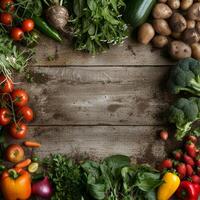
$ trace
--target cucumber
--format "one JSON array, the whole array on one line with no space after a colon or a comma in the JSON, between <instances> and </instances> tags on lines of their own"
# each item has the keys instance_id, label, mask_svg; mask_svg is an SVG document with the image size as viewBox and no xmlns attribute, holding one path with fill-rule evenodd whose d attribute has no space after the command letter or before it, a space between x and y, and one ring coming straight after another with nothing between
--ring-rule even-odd
<instances>
[{"instance_id":1,"label":"cucumber","mask_svg":"<svg viewBox=\"0 0 200 200\"><path fill-rule=\"evenodd\" d=\"M131 25L134 29L143 24L148 18L150 14L152 9L156 2L156 0L126 0L126 9L124 13L124 18L126 22L127 23Z\"/></svg>"}]
</instances>

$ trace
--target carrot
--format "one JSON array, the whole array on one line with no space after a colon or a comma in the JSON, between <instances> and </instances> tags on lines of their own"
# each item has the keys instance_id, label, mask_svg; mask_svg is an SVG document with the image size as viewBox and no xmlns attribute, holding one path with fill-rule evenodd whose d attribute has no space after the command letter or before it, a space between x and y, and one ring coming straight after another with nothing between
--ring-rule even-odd
<instances>
[{"instance_id":1,"label":"carrot","mask_svg":"<svg viewBox=\"0 0 200 200\"><path fill-rule=\"evenodd\" d=\"M23 161L22 161L15 165L16 168L24 168L30 165L32 161L30 160L32 159L27 159Z\"/></svg>"},{"instance_id":2,"label":"carrot","mask_svg":"<svg viewBox=\"0 0 200 200\"><path fill-rule=\"evenodd\" d=\"M42 145L40 143L32 141L25 141L24 144L26 147L37 148L38 148Z\"/></svg>"}]
</instances>

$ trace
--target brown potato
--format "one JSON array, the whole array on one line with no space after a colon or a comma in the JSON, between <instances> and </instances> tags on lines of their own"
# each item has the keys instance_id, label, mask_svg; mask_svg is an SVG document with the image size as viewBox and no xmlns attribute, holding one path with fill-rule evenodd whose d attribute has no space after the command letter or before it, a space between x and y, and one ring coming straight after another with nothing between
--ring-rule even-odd
<instances>
[{"instance_id":1,"label":"brown potato","mask_svg":"<svg viewBox=\"0 0 200 200\"><path fill-rule=\"evenodd\" d=\"M155 19L157 20L153 20L153 26L156 32L161 35L165 36L169 36L171 34L171 30L166 20L162 19Z\"/></svg>"},{"instance_id":2,"label":"brown potato","mask_svg":"<svg viewBox=\"0 0 200 200\"><path fill-rule=\"evenodd\" d=\"M190 44L197 43L200 39L198 32L197 33L196 29L192 28L194 29L186 29L183 33L183 34L182 38L185 43Z\"/></svg>"},{"instance_id":3,"label":"brown potato","mask_svg":"<svg viewBox=\"0 0 200 200\"><path fill-rule=\"evenodd\" d=\"M187 27L187 23L184 17L182 17L184 16L178 13L174 13L170 19L169 23L170 27L171 28L173 32L175 32L179 33L184 31Z\"/></svg>"},{"instance_id":4,"label":"brown potato","mask_svg":"<svg viewBox=\"0 0 200 200\"><path fill-rule=\"evenodd\" d=\"M138 41L143 44L147 45L153 38L155 34L155 32L153 26L149 23L145 23L141 26L140 27L138 31Z\"/></svg>"},{"instance_id":5,"label":"brown potato","mask_svg":"<svg viewBox=\"0 0 200 200\"><path fill-rule=\"evenodd\" d=\"M187 28L190 29L195 28L196 22L193 20L186 20L187 24Z\"/></svg>"},{"instance_id":6,"label":"brown potato","mask_svg":"<svg viewBox=\"0 0 200 200\"><path fill-rule=\"evenodd\" d=\"M180 0L168 0L167 3L171 9L176 10L174 9L179 9L181 2L180 4Z\"/></svg>"},{"instance_id":7,"label":"brown potato","mask_svg":"<svg viewBox=\"0 0 200 200\"><path fill-rule=\"evenodd\" d=\"M184 43L185 42L178 41L174 41L170 43L169 48L169 53L173 59L178 60L186 58L191 57L192 54L191 47Z\"/></svg>"},{"instance_id":8,"label":"brown potato","mask_svg":"<svg viewBox=\"0 0 200 200\"><path fill-rule=\"evenodd\" d=\"M200 3L195 3L189 8L188 13L188 18L192 20L199 21L200 21Z\"/></svg>"},{"instance_id":9,"label":"brown potato","mask_svg":"<svg viewBox=\"0 0 200 200\"><path fill-rule=\"evenodd\" d=\"M180 6L182 10L186 10L190 8L192 6L193 2L193 0L181 0L181 5Z\"/></svg>"},{"instance_id":10,"label":"brown potato","mask_svg":"<svg viewBox=\"0 0 200 200\"><path fill-rule=\"evenodd\" d=\"M172 11L169 6L163 3L157 3L153 9L152 14L155 19L166 19L170 17L171 17L172 13Z\"/></svg>"},{"instance_id":11,"label":"brown potato","mask_svg":"<svg viewBox=\"0 0 200 200\"><path fill-rule=\"evenodd\" d=\"M168 38L166 36L158 35L154 37L152 41L154 46L158 48L162 48L168 44Z\"/></svg>"},{"instance_id":12,"label":"brown potato","mask_svg":"<svg viewBox=\"0 0 200 200\"><path fill-rule=\"evenodd\" d=\"M195 43L191 45L192 53L192 57L196 59L200 60L200 44L199 43Z\"/></svg>"}]
</instances>

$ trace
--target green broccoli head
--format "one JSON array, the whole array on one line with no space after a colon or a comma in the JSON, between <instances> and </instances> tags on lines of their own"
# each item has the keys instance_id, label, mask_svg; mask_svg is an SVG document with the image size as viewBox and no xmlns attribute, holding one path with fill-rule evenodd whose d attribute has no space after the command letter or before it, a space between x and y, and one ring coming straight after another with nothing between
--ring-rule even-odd
<instances>
[{"instance_id":1,"label":"green broccoli head","mask_svg":"<svg viewBox=\"0 0 200 200\"><path fill-rule=\"evenodd\" d=\"M183 91L189 92L198 96L200 96L200 62L192 58L189 58L182 60L172 69L168 82L168 87L170 91L174 94L177 94Z\"/></svg>"},{"instance_id":2,"label":"green broccoli head","mask_svg":"<svg viewBox=\"0 0 200 200\"><path fill-rule=\"evenodd\" d=\"M200 119L200 99L195 97L188 98L190 99L182 98L179 99L170 107L169 112L169 117L168 115L169 121L170 123L174 123L176 125L177 131L176 129L176 134L175 136L177 140L182 140L183 137L188 134L189 131L191 130L193 122Z\"/></svg>"}]
</instances>

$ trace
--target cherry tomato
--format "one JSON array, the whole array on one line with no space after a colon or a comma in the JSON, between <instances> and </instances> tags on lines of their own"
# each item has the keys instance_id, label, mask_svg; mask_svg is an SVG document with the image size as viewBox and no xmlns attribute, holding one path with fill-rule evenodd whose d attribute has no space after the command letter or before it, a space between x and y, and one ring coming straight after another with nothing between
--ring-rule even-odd
<instances>
[{"instance_id":1,"label":"cherry tomato","mask_svg":"<svg viewBox=\"0 0 200 200\"><path fill-rule=\"evenodd\" d=\"M9 132L12 137L16 139L21 139L25 138L28 131L28 128L26 124L19 122L11 124Z\"/></svg>"},{"instance_id":2,"label":"cherry tomato","mask_svg":"<svg viewBox=\"0 0 200 200\"><path fill-rule=\"evenodd\" d=\"M25 19L22 23L22 30L25 32L29 32L33 30L35 25L33 20L31 19Z\"/></svg>"},{"instance_id":3,"label":"cherry tomato","mask_svg":"<svg viewBox=\"0 0 200 200\"><path fill-rule=\"evenodd\" d=\"M9 109L5 108L0 108L0 124L1 126L5 126L9 124L11 120L11 113Z\"/></svg>"},{"instance_id":4,"label":"cherry tomato","mask_svg":"<svg viewBox=\"0 0 200 200\"><path fill-rule=\"evenodd\" d=\"M0 22L5 25L11 25L12 24L13 18L11 14L9 13L1 13L0 16Z\"/></svg>"},{"instance_id":5,"label":"cherry tomato","mask_svg":"<svg viewBox=\"0 0 200 200\"><path fill-rule=\"evenodd\" d=\"M11 29L11 36L14 41L19 41L23 39L24 33L22 29L17 27L15 27Z\"/></svg>"},{"instance_id":6,"label":"cherry tomato","mask_svg":"<svg viewBox=\"0 0 200 200\"><path fill-rule=\"evenodd\" d=\"M4 10L8 9L8 11L13 11L14 9L14 4L13 0L1 0L0 3L1 8Z\"/></svg>"},{"instance_id":7,"label":"cherry tomato","mask_svg":"<svg viewBox=\"0 0 200 200\"><path fill-rule=\"evenodd\" d=\"M9 145L6 149L5 154L6 160L14 163L17 163L23 160L24 158L24 151L22 147L20 145L16 144L13 144Z\"/></svg>"},{"instance_id":8,"label":"cherry tomato","mask_svg":"<svg viewBox=\"0 0 200 200\"><path fill-rule=\"evenodd\" d=\"M24 120L25 119L28 123L29 122L33 120L33 113L32 109L28 106L26 106L22 107L19 111L18 114L21 118L22 116Z\"/></svg>"},{"instance_id":9,"label":"cherry tomato","mask_svg":"<svg viewBox=\"0 0 200 200\"><path fill-rule=\"evenodd\" d=\"M26 105L27 105L29 99L28 95L26 91L22 89L15 89L11 94L12 99L15 106L22 107Z\"/></svg>"},{"instance_id":10,"label":"cherry tomato","mask_svg":"<svg viewBox=\"0 0 200 200\"><path fill-rule=\"evenodd\" d=\"M3 75L0 75L0 92L3 93L11 93L13 91L14 87L12 80L11 80L7 78Z\"/></svg>"}]
</instances>

